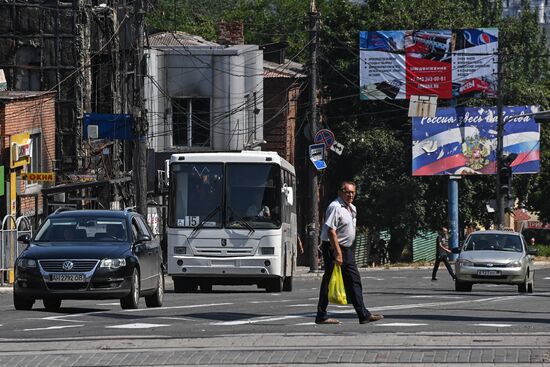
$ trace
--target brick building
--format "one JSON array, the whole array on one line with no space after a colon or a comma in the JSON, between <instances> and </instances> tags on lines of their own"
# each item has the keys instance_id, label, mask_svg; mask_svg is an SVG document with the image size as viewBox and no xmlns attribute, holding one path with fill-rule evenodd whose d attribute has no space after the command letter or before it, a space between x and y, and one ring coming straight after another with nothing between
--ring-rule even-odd
<instances>
[{"instance_id":1,"label":"brick building","mask_svg":"<svg viewBox=\"0 0 550 367\"><path fill-rule=\"evenodd\" d=\"M17 193L19 204L17 208L18 215L34 216L40 214L42 210L42 197L41 192L42 188L50 184L46 182L27 182L20 179L22 172L52 172L54 162L56 158L56 123L55 100L56 96L54 92L26 92L0 91L0 135L2 139L2 163L5 167L6 181L9 180L10 164L10 137L23 133L28 133L30 138L29 151L30 163L14 169L17 173ZM10 210L9 186L7 186L4 197L0 199L0 214L3 218Z\"/></svg>"}]
</instances>

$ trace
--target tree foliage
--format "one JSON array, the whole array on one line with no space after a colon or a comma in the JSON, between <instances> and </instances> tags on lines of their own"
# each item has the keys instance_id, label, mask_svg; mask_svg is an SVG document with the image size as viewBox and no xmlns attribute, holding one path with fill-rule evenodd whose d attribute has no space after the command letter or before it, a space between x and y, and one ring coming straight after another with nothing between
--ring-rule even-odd
<instances>
[{"instance_id":1,"label":"tree foliage","mask_svg":"<svg viewBox=\"0 0 550 367\"><path fill-rule=\"evenodd\" d=\"M402 250L421 230L434 230L447 221L447 177L411 177L411 125L407 113L408 104L404 101L382 102L359 100L359 64L358 33L363 30L434 29L450 29L474 27L499 27L499 45L504 67L503 97L506 105L540 105L544 108L550 107L550 73L544 35L533 12L526 8L518 18L501 18L501 2L492 0L384 0L357 2L345 0L325 0L316 2L321 15L320 75L323 96L329 102L322 107L324 126L336 132L337 140L345 145L345 152L341 157L333 156L324 182L331 186L342 179L355 178L359 189L357 200L360 223L374 230L388 230L392 233L391 250L393 260L398 260ZM299 0L229 0L222 2L203 0L168 1L161 0L149 23L158 28L183 30L214 40L218 20L244 21L246 42L260 45L283 41L289 43L289 53L297 61L307 62L309 1ZM541 137L541 174L514 177L519 199L546 221L550 221L550 207L545 199L545 189L550 186L550 133L544 128ZM463 178L459 184L460 217L462 221L474 221L488 226L493 219L485 205L494 195L494 176L477 176ZM457 101L458 105L495 105L497 101L489 99L464 99Z\"/></svg>"}]
</instances>

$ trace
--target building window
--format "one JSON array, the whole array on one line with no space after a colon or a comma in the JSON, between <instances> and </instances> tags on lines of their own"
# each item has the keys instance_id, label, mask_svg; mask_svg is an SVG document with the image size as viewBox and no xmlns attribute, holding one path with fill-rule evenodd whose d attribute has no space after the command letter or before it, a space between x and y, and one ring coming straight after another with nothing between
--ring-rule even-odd
<instances>
[{"instance_id":1,"label":"building window","mask_svg":"<svg viewBox=\"0 0 550 367\"><path fill-rule=\"evenodd\" d=\"M172 98L172 113L173 135L173 146L199 147L210 147L210 123L211 115L209 98Z\"/></svg>"},{"instance_id":2,"label":"building window","mask_svg":"<svg viewBox=\"0 0 550 367\"><path fill-rule=\"evenodd\" d=\"M31 144L30 142L31 161L29 167L28 167L30 172L42 172L43 167L42 162L42 145L41 136L40 132L35 134L30 135Z\"/></svg>"}]
</instances>

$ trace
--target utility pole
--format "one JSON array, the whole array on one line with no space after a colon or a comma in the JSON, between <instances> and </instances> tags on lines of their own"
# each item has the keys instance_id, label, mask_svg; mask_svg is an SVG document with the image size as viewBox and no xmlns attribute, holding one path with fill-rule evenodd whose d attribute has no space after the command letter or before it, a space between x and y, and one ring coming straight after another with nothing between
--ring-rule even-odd
<instances>
[{"instance_id":1,"label":"utility pole","mask_svg":"<svg viewBox=\"0 0 550 367\"><path fill-rule=\"evenodd\" d=\"M503 109L503 94L502 90L503 68L503 61L500 52L498 52L497 59L497 132L496 163L496 208L495 207L496 220L495 225L496 229L502 228L504 224L504 199L503 194L501 191L501 184L500 173L502 169L503 147L504 124Z\"/></svg>"},{"instance_id":2,"label":"utility pole","mask_svg":"<svg viewBox=\"0 0 550 367\"><path fill-rule=\"evenodd\" d=\"M315 0L310 0L309 22L310 56L310 99L309 103L310 107L310 130L312 141L318 129L317 92L317 68L318 46L318 33L319 15L316 9ZM310 187L310 201L309 206L308 237L310 268L310 272L318 272L318 260L319 218L319 195L318 174L317 170L313 165L309 165ZM309 149L305 156L309 157Z\"/></svg>"},{"instance_id":3,"label":"utility pole","mask_svg":"<svg viewBox=\"0 0 550 367\"><path fill-rule=\"evenodd\" d=\"M142 0L136 0L134 4L134 15L136 38L136 44L134 68L133 112L135 124L134 130L136 134L137 141L134 141L133 176L135 194L135 200L138 212L145 216L147 215L147 178L146 155L146 143L147 123L143 100L143 73L142 66L144 42L144 12Z\"/></svg>"}]
</instances>

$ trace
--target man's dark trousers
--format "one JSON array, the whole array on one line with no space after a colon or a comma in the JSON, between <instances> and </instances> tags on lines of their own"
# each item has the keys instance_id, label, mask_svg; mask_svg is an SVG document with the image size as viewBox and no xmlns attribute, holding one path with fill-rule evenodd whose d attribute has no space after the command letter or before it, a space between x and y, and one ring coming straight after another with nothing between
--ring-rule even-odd
<instances>
[{"instance_id":1,"label":"man's dark trousers","mask_svg":"<svg viewBox=\"0 0 550 367\"><path fill-rule=\"evenodd\" d=\"M360 321L368 319L370 315L364 304L360 274L355 263L353 251L350 247L340 247L342 252L343 262L341 266L343 280L345 288L348 303L352 303L358 316ZM321 248L325 267L325 271L321 283L319 299L316 321L320 321L328 318L327 312L328 302L328 287L329 283L335 263L334 261L335 255L330 242L322 242Z\"/></svg>"},{"instance_id":2,"label":"man's dark trousers","mask_svg":"<svg viewBox=\"0 0 550 367\"><path fill-rule=\"evenodd\" d=\"M435 279L439 266L440 262L443 261L449 273L454 280L455 276L455 275L450 264L446 255L440 254L442 255L436 255L436 259L434 265L434 267L432 273L432 279Z\"/></svg>"}]
</instances>

